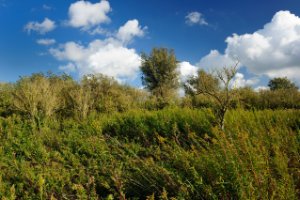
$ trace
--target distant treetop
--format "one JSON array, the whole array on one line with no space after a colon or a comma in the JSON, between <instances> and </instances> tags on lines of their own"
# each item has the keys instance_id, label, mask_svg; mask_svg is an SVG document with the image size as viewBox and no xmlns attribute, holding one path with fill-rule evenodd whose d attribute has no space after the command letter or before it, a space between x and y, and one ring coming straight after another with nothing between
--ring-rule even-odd
<instances>
[{"instance_id":1,"label":"distant treetop","mask_svg":"<svg viewBox=\"0 0 300 200\"><path fill-rule=\"evenodd\" d=\"M274 78L269 81L268 86L269 86L271 91L273 91L281 89L293 89L298 90L298 87L286 77L276 77L278 78Z\"/></svg>"}]
</instances>

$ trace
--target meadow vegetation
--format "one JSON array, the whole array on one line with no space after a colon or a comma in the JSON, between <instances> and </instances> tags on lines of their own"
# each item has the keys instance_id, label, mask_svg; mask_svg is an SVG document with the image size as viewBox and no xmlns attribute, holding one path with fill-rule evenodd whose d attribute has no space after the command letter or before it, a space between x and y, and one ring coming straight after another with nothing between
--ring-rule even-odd
<instances>
[{"instance_id":1,"label":"meadow vegetation","mask_svg":"<svg viewBox=\"0 0 300 200\"><path fill-rule=\"evenodd\" d=\"M300 199L300 95L297 87L293 84L283 88L280 80L274 80L271 90L255 91L249 87L224 90L220 85L211 85L214 93L219 98L230 94L230 101L226 102L226 108L224 124L221 128L218 114L221 105L215 97L201 93L186 92L184 97L176 97L174 91L165 92L163 88L178 87L177 84L145 82L149 92L121 84L112 78L99 74L84 76L79 82L67 75L57 75L50 73L21 77L16 83L0 83L0 199L149 199L279 199ZM171 73L171 77L163 78L150 73L161 73L154 70L165 59L171 59L169 70L177 70L171 66L176 64L172 51L156 50L160 55L144 56L144 67L151 66L144 78L151 81L170 80L175 81L177 73ZM192 89L192 83L204 83L193 77L188 89ZM202 74L203 76L211 78L210 74ZM217 79L208 79L218 84Z\"/></svg>"}]
</instances>

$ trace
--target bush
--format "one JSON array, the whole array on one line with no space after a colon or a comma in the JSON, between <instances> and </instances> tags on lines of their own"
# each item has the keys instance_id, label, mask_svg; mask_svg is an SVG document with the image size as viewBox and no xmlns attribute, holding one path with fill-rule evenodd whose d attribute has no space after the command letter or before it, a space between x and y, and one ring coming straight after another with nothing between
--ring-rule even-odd
<instances>
[{"instance_id":1,"label":"bush","mask_svg":"<svg viewBox=\"0 0 300 200\"><path fill-rule=\"evenodd\" d=\"M117 114L108 121L103 127L103 134L113 136L125 141L133 141L145 145L162 142L164 140L173 140L180 144L184 144L188 142L188 137L189 133L194 132L198 135L202 136L206 134L211 135L211 129L215 121L211 110L207 109L197 110L172 108L174 109L166 109L158 111L146 111L138 110L132 111L122 114Z\"/></svg>"}]
</instances>

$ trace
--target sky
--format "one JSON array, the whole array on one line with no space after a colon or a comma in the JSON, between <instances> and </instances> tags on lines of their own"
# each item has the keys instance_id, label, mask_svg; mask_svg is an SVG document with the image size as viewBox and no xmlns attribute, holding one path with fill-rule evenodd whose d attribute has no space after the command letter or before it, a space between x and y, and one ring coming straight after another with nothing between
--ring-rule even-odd
<instances>
[{"instance_id":1,"label":"sky","mask_svg":"<svg viewBox=\"0 0 300 200\"><path fill-rule=\"evenodd\" d=\"M79 80L84 74L99 73L115 77L118 81L137 87L141 86L140 77L141 73L139 69L141 62L140 56L142 52L149 53L154 48L164 47L174 50L178 60L178 69L181 81L186 80L188 76L196 75L197 70L202 69L209 71L231 66L239 61L239 69L234 79L235 85L239 87L250 86L256 89L266 88L268 81L275 77L286 77L300 86L300 1L292 0L226 0L153 0L149 1L133 0L92 0L88 1L58 0L0 0L0 82L14 82L21 76L26 76L34 73L51 71L58 74L67 73Z\"/></svg>"}]
</instances>

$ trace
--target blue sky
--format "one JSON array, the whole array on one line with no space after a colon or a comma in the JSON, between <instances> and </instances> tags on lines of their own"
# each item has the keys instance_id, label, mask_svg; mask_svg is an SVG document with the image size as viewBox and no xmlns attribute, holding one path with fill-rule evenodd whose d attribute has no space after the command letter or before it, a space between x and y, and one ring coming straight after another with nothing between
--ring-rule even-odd
<instances>
[{"instance_id":1,"label":"blue sky","mask_svg":"<svg viewBox=\"0 0 300 200\"><path fill-rule=\"evenodd\" d=\"M300 30L300 1L290 0L267 0L263 1L253 0L244 1L232 0L225 1L221 0L153 0L149 1L131 0L124 1L116 0L105 1L95 0L86 1L30 0L23 1L15 0L0 0L0 81L16 81L19 76L28 75L35 72L43 72L52 71L56 73L66 72L77 78L87 73L102 73L112 76L124 82L134 85L139 86L139 56L141 52L150 52L153 47L164 47L174 49L180 63L179 68L183 80L200 68L208 70L234 64L236 57L240 62L240 69L235 82L240 86L249 85L256 88L266 85L269 78L280 76L286 76L299 85L300 81Z\"/></svg>"}]
</instances>

